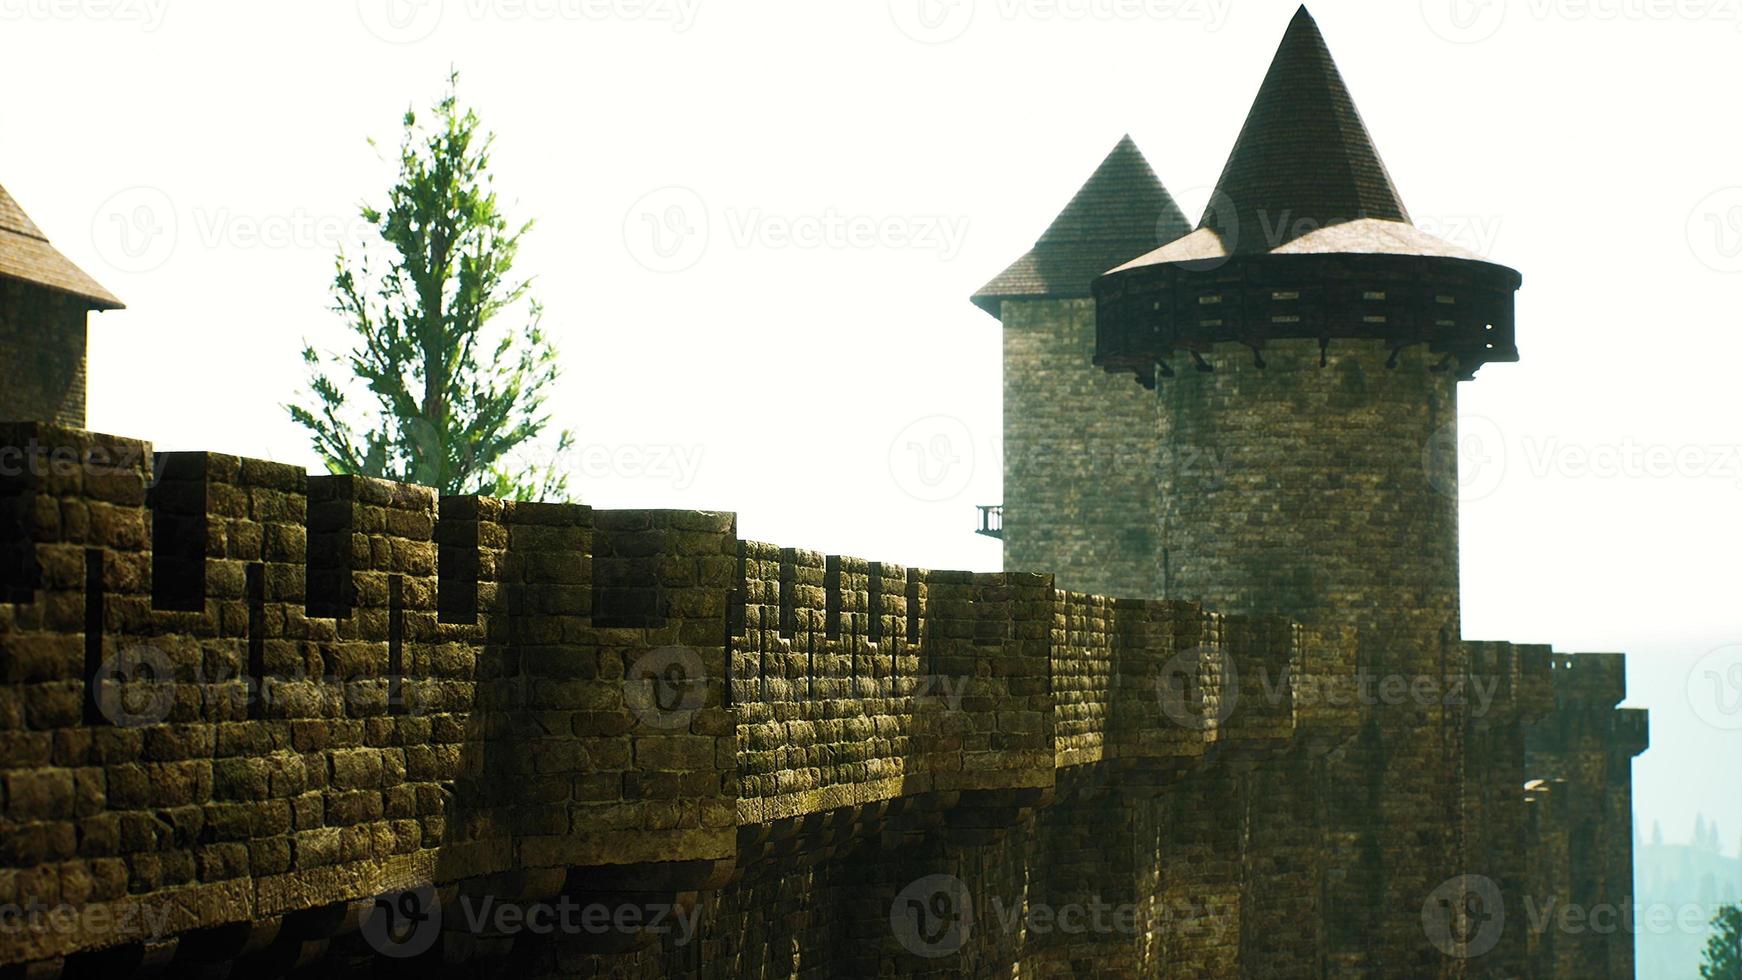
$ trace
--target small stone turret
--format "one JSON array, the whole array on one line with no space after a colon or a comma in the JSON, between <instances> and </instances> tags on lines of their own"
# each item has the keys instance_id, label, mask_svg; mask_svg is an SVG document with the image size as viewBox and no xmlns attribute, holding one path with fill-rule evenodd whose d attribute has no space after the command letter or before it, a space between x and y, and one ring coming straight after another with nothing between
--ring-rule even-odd
<instances>
[{"instance_id":1,"label":"small stone turret","mask_svg":"<svg viewBox=\"0 0 1742 980\"><path fill-rule=\"evenodd\" d=\"M4 188L0 186L0 420L48 422L82 428L86 422L86 320L88 312L121 309L122 303L55 249Z\"/></svg>"},{"instance_id":2,"label":"small stone turret","mask_svg":"<svg viewBox=\"0 0 1742 980\"><path fill-rule=\"evenodd\" d=\"M1029 252L972 297L975 304L1003 321L1004 488L1003 535L1005 569L1052 571L1063 588L1127 596L1158 595L1154 558L1156 521L1153 477L1156 442L1154 399L1134 386L1092 370L1096 305L1090 294L1093 281L1106 270L1188 233L1191 226L1129 136L1122 138Z\"/></svg>"}]
</instances>

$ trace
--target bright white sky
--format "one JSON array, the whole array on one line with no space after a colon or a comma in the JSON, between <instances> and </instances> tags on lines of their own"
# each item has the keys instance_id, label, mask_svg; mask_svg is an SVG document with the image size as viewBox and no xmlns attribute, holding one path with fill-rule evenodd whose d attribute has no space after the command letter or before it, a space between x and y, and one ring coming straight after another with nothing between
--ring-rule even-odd
<instances>
[{"instance_id":1,"label":"bright white sky","mask_svg":"<svg viewBox=\"0 0 1742 980\"><path fill-rule=\"evenodd\" d=\"M178 449L202 448L313 464L306 441L280 408L304 382L298 348L344 341L327 296L335 247L393 175L365 138L396 144L401 112L434 99L451 64L463 71L462 93L499 135L494 167L512 215L539 220L522 251L567 371L553 406L586 447L574 485L595 506L735 509L744 536L919 565L996 569L997 544L973 535L974 505L999 501L999 330L966 297L1027 247L1122 133L1130 132L1191 215L1202 208L1295 4L1264 0L523 0L372 0L274 5L215 0L0 0L0 178L61 249L130 304L93 320L90 425ZM1719 692L1742 702L1742 671L1715 687L1742 647L1692 666L1706 652L1742 641L1742 133L1733 111L1742 51L1742 0L1320 0L1312 6L1417 223L1524 271L1518 326L1523 363L1489 367L1462 395L1503 461L1462 509L1465 635L1632 653L1632 702L1652 708L1655 748L1635 766L1642 828L1660 818L1670 841L1687 836L1697 810L1718 818L1731 853L1742 829L1742 715L1713 708ZM942 434L959 461L939 483L904 448ZM864 221L872 233L801 245L805 232Z\"/></svg>"}]
</instances>

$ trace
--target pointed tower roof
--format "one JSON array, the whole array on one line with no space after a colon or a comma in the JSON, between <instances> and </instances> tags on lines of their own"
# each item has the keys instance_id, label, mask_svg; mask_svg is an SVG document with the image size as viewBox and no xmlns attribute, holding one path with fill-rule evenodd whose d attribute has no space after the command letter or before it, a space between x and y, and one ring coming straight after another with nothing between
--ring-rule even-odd
<instances>
[{"instance_id":1,"label":"pointed tower roof","mask_svg":"<svg viewBox=\"0 0 1742 980\"><path fill-rule=\"evenodd\" d=\"M86 301L90 309L103 310L124 308L122 302L50 245L47 238L5 189L0 185L0 275L69 294Z\"/></svg>"},{"instance_id":2,"label":"pointed tower roof","mask_svg":"<svg viewBox=\"0 0 1742 980\"><path fill-rule=\"evenodd\" d=\"M1089 298L1093 281L1114 266L1189 234L1191 225L1128 134L1122 138L1041 236L1032 249L974 295L972 302L997 317L1003 298Z\"/></svg>"},{"instance_id":3,"label":"pointed tower roof","mask_svg":"<svg viewBox=\"0 0 1742 980\"><path fill-rule=\"evenodd\" d=\"M1183 349L1199 358L1196 371L1214 370L1201 356L1221 344L1244 344L1262 369L1264 344L1281 339L1316 339L1322 348L1347 340L1382 340L1392 349L1391 366L1399 350L1421 344L1442 357L1434 366L1468 380L1484 363L1517 360L1514 295L1522 282L1517 272L1418 229L1411 220L1311 15L1302 7L1289 25L1197 231L1109 272L1096 281L1097 363L1110 370L1131 372L1146 385L1174 375L1168 360Z\"/></svg>"},{"instance_id":4,"label":"pointed tower roof","mask_svg":"<svg viewBox=\"0 0 1742 980\"><path fill-rule=\"evenodd\" d=\"M1318 228L1364 219L1410 223L1410 217L1311 14L1302 6L1284 36L1218 183L1216 205L1200 227L1229 224L1231 216L1214 211L1232 208L1241 236L1234 252L1270 251L1298 237L1295 228Z\"/></svg>"},{"instance_id":5,"label":"pointed tower roof","mask_svg":"<svg viewBox=\"0 0 1742 980\"><path fill-rule=\"evenodd\" d=\"M1196 232L1119 268L1124 269L1177 262L1201 262L1254 254L1370 254L1415 255L1479 260L1483 257L1416 228L1310 12L1302 5L1286 31Z\"/></svg>"}]
</instances>

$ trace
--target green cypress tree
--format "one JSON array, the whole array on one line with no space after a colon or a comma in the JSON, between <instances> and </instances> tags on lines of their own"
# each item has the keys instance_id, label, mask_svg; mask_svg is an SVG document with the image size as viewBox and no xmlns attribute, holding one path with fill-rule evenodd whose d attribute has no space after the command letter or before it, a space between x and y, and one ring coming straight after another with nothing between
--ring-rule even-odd
<instances>
[{"instance_id":1,"label":"green cypress tree","mask_svg":"<svg viewBox=\"0 0 1742 980\"><path fill-rule=\"evenodd\" d=\"M551 464L531 467L515 464L512 453L529 450L550 425L544 398L558 374L555 351L542 331L542 309L529 293L531 281L514 278L512 268L520 240L532 222L512 227L498 206L489 168L492 135L482 132L477 114L459 107L456 72L426 124L410 109L404 115L398 177L383 208L364 205L360 212L388 247L389 265L377 275L367 256L337 256L333 309L346 319L355 339L351 352L323 356L305 346L313 403L286 407L294 420L309 430L315 448L331 472L371 476L434 487L446 495L481 494L517 499L566 499L566 480L553 462L573 441L568 430L557 437ZM358 413L351 408L350 396L373 402Z\"/></svg>"}]
</instances>

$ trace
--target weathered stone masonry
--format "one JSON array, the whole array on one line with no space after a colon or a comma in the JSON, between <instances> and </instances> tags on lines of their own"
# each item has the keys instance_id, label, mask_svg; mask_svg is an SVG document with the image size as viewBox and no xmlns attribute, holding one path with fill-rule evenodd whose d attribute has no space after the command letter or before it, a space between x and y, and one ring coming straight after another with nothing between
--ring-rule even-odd
<instances>
[{"instance_id":1,"label":"weathered stone masonry","mask_svg":"<svg viewBox=\"0 0 1742 980\"><path fill-rule=\"evenodd\" d=\"M1003 538L1006 569L1051 570L1078 589L1116 595L1161 595L1159 567L1154 560L1158 522L1155 483L1160 449L1153 395L1124 379L1082 368L1094 350L1094 302L1090 299L1046 299L1003 303L1004 385L1004 481Z\"/></svg>"},{"instance_id":2,"label":"weathered stone masonry","mask_svg":"<svg viewBox=\"0 0 1742 980\"><path fill-rule=\"evenodd\" d=\"M1168 213L1172 202L1126 140L1113 150L1031 251L974 297L1003 326L1005 386L1005 568L1055 570L1062 588L1113 588L1249 616L1286 616L1313 627L1352 630L1355 687L1373 693L1356 734L1333 751L1266 768L1226 788L1223 825L1247 813L1240 860L1275 877L1239 904L1243 970L1259 975L1416 976L1630 976L1632 937L1626 924L1601 934L1528 934L1526 904L1573 893L1579 913L1630 907L1630 759L1645 747L1644 713L1613 710L1624 694L1620 656L1558 660L1546 651L1462 640L1458 564L1459 454L1457 388L1487 363L1517 361L1513 300L1519 274L1416 229L1312 18L1303 8L1286 33L1197 228L1167 219L1150 225L1165 240L1144 244L1132 217ZM1506 691L1499 708L1468 697L1478 682ZM1121 391L1086 377L1086 359L1126 385Z\"/></svg>"},{"instance_id":3,"label":"weathered stone masonry","mask_svg":"<svg viewBox=\"0 0 1742 980\"><path fill-rule=\"evenodd\" d=\"M1327 962L1316 926L1329 879L1326 768L1363 724L1364 706L1323 696L1354 676L1357 639L1349 628L1306 630L1278 619L1225 617L1186 603L1108 599L1055 591L1048 576L921 571L737 540L730 515L438 499L430 491L210 454L151 454L143 443L34 423L0 429L0 449L32 452L0 480L0 548L9 603L0 604L1 905L80 909L74 927L7 930L0 961L67 977L228 963L249 975L365 975L397 968L522 976L1318 976ZM1565 749L1543 742L1530 764L1624 813L1613 778L1575 733L1612 716L1595 689L1555 707L1548 651L1486 644L1484 656L1514 665L1510 691L1480 723L1515 747L1532 712L1567 732ZM692 943L668 934L480 935L467 927L464 900L555 903L563 897L618 908L676 905L699 916ZM442 929L422 957L397 961L369 943L375 896L432 884ZM1131 924L1085 934L1016 914L1118 907ZM1516 795L1524 758L1462 775L1470 797ZM914 885L956 881L972 925L947 932L954 904L905 906ZM1585 871L1541 868L1538 878L1576 893ZM1521 835L1581 835L1541 815ZM1560 937L1552 954L1576 958L1577 937Z\"/></svg>"},{"instance_id":4,"label":"weathered stone masonry","mask_svg":"<svg viewBox=\"0 0 1742 980\"><path fill-rule=\"evenodd\" d=\"M1487 361L1513 359L1512 274L1415 230L1310 19L1303 12L1289 31L1205 219L1194 232L1129 138L1120 143L1032 249L974 297L1005 329L1006 573L936 572L739 540L727 513L619 511L466 498L207 453L153 454L147 444L83 431L84 314L120 303L65 260L0 190L0 420L0 458L0 976L1022 977L1631 976L1630 931L1532 929L1529 909L1626 907L1631 881L1630 759L1646 746L1645 713L1621 710L1623 658L1461 639L1458 617L1455 386Z\"/></svg>"}]
</instances>

